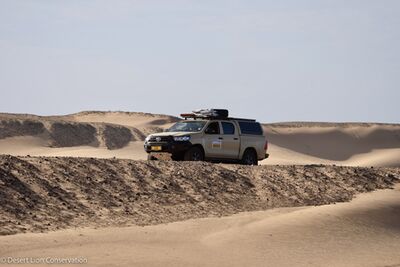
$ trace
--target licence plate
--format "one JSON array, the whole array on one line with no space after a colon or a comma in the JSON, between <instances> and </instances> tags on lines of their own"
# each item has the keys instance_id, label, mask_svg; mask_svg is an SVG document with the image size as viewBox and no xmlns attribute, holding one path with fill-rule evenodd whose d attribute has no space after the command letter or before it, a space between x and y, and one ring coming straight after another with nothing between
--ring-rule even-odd
<instances>
[{"instance_id":1,"label":"licence plate","mask_svg":"<svg viewBox=\"0 0 400 267\"><path fill-rule=\"evenodd\" d=\"M162 146L151 146L151 150L154 151L161 151L162 150Z\"/></svg>"}]
</instances>

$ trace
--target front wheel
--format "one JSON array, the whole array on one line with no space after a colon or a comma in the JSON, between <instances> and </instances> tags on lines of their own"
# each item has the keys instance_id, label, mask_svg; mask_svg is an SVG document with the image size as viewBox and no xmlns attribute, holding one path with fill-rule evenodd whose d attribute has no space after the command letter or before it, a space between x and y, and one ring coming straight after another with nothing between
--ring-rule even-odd
<instances>
[{"instance_id":1,"label":"front wheel","mask_svg":"<svg viewBox=\"0 0 400 267\"><path fill-rule=\"evenodd\" d=\"M247 149L244 153L241 162L244 165L258 165L258 161L256 152L252 149Z\"/></svg>"},{"instance_id":2,"label":"front wheel","mask_svg":"<svg viewBox=\"0 0 400 267\"><path fill-rule=\"evenodd\" d=\"M149 153L147 156L147 160L151 161L152 160L156 160L158 159Z\"/></svg>"},{"instance_id":3,"label":"front wheel","mask_svg":"<svg viewBox=\"0 0 400 267\"><path fill-rule=\"evenodd\" d=\"M191 147L190 149L185 152L184 156L184 160L187 161L204 161L204 153L202 149L198 147Z\"/></svg>"}]
</instances>

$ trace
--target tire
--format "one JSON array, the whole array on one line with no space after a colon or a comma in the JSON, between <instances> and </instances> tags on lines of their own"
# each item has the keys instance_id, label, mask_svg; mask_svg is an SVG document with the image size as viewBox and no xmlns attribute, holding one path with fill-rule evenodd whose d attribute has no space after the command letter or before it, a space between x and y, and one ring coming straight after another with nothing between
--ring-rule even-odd
<instances>
[{"instance_id":1,"label":"tire","mask_svg":"<svg viewBox=\"0 0 400 267\"><path fill-rule=\"evenodd\" d=\"M156 160L158 159L156 158L149 153L147 156L147 160L151 161Z\"/></svg>"},{"instance_id":2,"label":"tire","mask_svg":"<svg viewBox=\"0 0 400 267\"><path fill-rule=\"evenodd\" d=\"M191 147L190 149L185 152L184 156L184 160L187 161L204 161L204 154L203 150L199 147L195 146L196 147Z\"/></svg>"},{"instance_id":3,"label":"tire","mask_svg":"<svg viewBox=\"0 0 400 267\"><path fill-rule=\"evenodd\" d=\"M180 154L173 154L171 155L171 159L174 161L182 161L184 157L184 154L182 153L178 153Z\"/></svg>"},{"instance_id":4,"label":"tire","mask_svg":"<svg viewBox=\"0 0 400 267\"><path fill-rule=\"evenodd\" d=\"M256 151L253 149L246 149L242 157L241 164L246 165L258 165L258 161Z\"/></svg>"}]
</instances>

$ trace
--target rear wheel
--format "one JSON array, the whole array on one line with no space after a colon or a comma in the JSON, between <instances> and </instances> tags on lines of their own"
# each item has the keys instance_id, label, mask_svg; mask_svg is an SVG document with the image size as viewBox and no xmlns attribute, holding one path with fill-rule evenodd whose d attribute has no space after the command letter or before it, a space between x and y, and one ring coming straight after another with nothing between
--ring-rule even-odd
<instances>
[{"instance_id":1,"label":"rear wheel","mask_svg":"<svg viewBox=\"0 0 400 267\"><path fill-rule=\"evenodd\" d=\"M185 152L184 156L184 160L187 161L204 161L204 154L203 150L199 147L191 147L190 149Z\"/></svg>"},{"instance_id":2,"label":"rear wheel","mask_svg":"<svg viewBox=\"0 0 400 267\"><path fill-rule=\"evenodd\" d=\"M253 149L246 149L243 155L241 162L244 165L258 165L258 161L256 151Z\"/></svg>"}]
</instances>

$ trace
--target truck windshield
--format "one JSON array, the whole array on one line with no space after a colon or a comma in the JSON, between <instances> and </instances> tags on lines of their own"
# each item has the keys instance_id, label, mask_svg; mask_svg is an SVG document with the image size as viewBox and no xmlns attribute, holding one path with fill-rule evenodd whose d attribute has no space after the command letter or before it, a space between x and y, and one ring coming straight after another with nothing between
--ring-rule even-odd
<instances>
[{"instance_id":1,"label":"truck windshield","mask_svg":"<svg viewBox=\"0 0 400 267\"><path fill-rule=\"evenodd\" d=\"M182 122L178 122L168 129L169 132L197 132L201 131L206 123L206 121L180 121Z\"/></svg>"}]
</instances>

